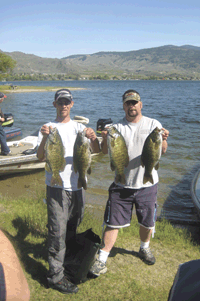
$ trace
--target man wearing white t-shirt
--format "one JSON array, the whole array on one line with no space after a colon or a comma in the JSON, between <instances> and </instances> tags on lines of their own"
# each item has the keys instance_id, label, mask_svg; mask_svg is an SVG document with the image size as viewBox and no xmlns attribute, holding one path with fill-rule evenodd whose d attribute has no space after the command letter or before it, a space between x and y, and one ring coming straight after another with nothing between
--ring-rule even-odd
<instances>
[{"instance_id":1,"label":"man wearing white t-shirt","mask_svg":"<svg viewBox=\"0 0 200 301\"><path fill-rule=\"evenodd\" d=\"M63 267L66 250L66 241L70 238L70 234L74 234L83 217L85 200L84 197L84 190L77 187L78 179L78 173L75 173L73 167L73 150L78 131L81 131L85 129L86 137L90 140L93 151L97 153L100 152L99 142L93 129L87 128L82 124L74 121L70 119L70 111L74 103L71 92L67 89L61 89L56 92L53 104L56 109L56 117L55 121L47 123L42 126L38 135L38 147L37 156L40 161L45 160L45 144L50 131L50 127L56 127L58 130L62 140L65 150L65 155L66 165L64 171L59 173L63 183L62 187L57 186L51 187L51 180L52 174L46 171L47 199L48 223L48 255L49 271L47 279L50 287L59 291L65 294L71 293L75 293L78 291L78 287L70 282L64 275L64 267Z\"/></svg>"},{"instance_id":2,"label":"man wearing white t-shirt","mask_svg":"<svg viewBox=\"0 0 200 301\"><path fill-rule=\"evenodd\" d=\"M153 184L149 182L143 185L144 169L141 164L141 156L144 143L147 137L156 127L163 129L162 140L162 153L165 153L167 149L167 138L170 132L163 128L161 124L157 120L146 117L142 115L142 104L139 93L134 90L128 90L122 95L123 104L123 108L125 112L125 117L114 125L124 138L126 143L129 157L129 164L125 169L125 174L126 182L124 185L113 182L109 188L109 196L104 215L104 222L106 226L103 239L105 246L101 249L98 257L90 270L91 273L96 276L107 272L106 262L110 252L117 238L119 229L130 225L132 215L133 205L135 205L138 222L140 226L139 234L141 241L139 256L146 264L151 265L155 263L155 258L151 252L149 245L151 235L155 225L156 217L158 176L157 171L153 169L152 174L153 180ZM102 131L103 140L101 145L103 153L108 153L107 138L107 131Z\"/></svg>"}]
</instances>

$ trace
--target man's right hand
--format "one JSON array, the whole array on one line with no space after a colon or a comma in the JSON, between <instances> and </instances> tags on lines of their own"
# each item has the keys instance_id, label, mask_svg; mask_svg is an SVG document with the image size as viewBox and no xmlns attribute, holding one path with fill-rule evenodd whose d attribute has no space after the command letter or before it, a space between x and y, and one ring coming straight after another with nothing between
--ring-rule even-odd
<instances>
[{"instance_id":1,"label":"man's right hand","mask_svg":"<svg viewBox=\"0 0 200 301\"><path fill-rule=\"evenodd\" d=\"M50 133L50 129L52 129L52 126L43 125L41 128L41 130L40 130L43 136L45 137L46 136L47 137Z\"/></svg>"}]
</instances>

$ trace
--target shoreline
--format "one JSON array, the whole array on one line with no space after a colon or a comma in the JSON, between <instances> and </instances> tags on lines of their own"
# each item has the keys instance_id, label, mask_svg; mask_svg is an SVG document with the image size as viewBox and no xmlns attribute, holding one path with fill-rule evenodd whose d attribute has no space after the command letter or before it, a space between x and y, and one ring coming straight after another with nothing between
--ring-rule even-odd
<instances>
[{"instance_id":1,"label":"shoreline","mask_svg":"<svg viewBox=\"0 0 200 301\"><path fill-rule=\"evenodd\" d=\"M41 87L33 86L25 88L21 86L17 87L18 88L12 89L12 90L6 87L5 89L0 86L0 91L1 91L6 94L13 93L20 93L37 92L54 92L62 88L65 89L69 89L70 91L81 90L86 90L86 88L67 87Z\"/></svg>"}]
</instances>

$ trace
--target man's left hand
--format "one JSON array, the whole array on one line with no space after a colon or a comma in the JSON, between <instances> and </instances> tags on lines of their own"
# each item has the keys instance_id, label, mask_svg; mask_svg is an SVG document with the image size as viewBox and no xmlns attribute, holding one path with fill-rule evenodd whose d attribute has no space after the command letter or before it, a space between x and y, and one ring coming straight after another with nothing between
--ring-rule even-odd
<instances>
[{"instance_id":1,"label":"man's left hand","mask_svg":"<svg viewBox=\"0 0 200 301\"><path fill-rule=\"evenodd\" d=\"M161 129L164 131L162 135L162 140L165 141L166 141L169 135L169 131L164 128Z\"/></svg>"}]
</instances>

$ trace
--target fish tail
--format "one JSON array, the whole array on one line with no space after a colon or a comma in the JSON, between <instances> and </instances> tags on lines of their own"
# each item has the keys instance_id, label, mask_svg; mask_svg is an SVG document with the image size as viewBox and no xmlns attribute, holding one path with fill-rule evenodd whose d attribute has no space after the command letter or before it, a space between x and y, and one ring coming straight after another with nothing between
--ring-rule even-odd
<instances>
[{"instance_id":1,"label":"fish tail","mask_svg":"<svg viewBox=\"0 0 200 301\"><path fill-rule=\"evenodd\" d=\"M51 181L51 185L52 187L56 185L59 186L63 186L63 183L61 178L59 174L56 176L52 175Z\"/></svg>"},{"instance_id":2,"label":"fish tail","mask_svg":"<svg viewBox=\"0 0 200 301\"><path fill-rule=\"evenodd\" d=\"M152 183L153 185L154 183L153 178L151 174L146 175L148 174L144 174L143 183L144 184L146 184L148 181Z\"/></svg>"},{"instance_id":3,"label":"fish tail","mask_svg":"<svg viewBox=\"0 0 200 301\"><path fill-rule=\"evenodd\" d=\"M86 189L87 191L87 186L86 179L84 178L80 178L79 176L78 181L78 187L79 189L83 187L85 191Z\"/></svg>"}]
</instances>

